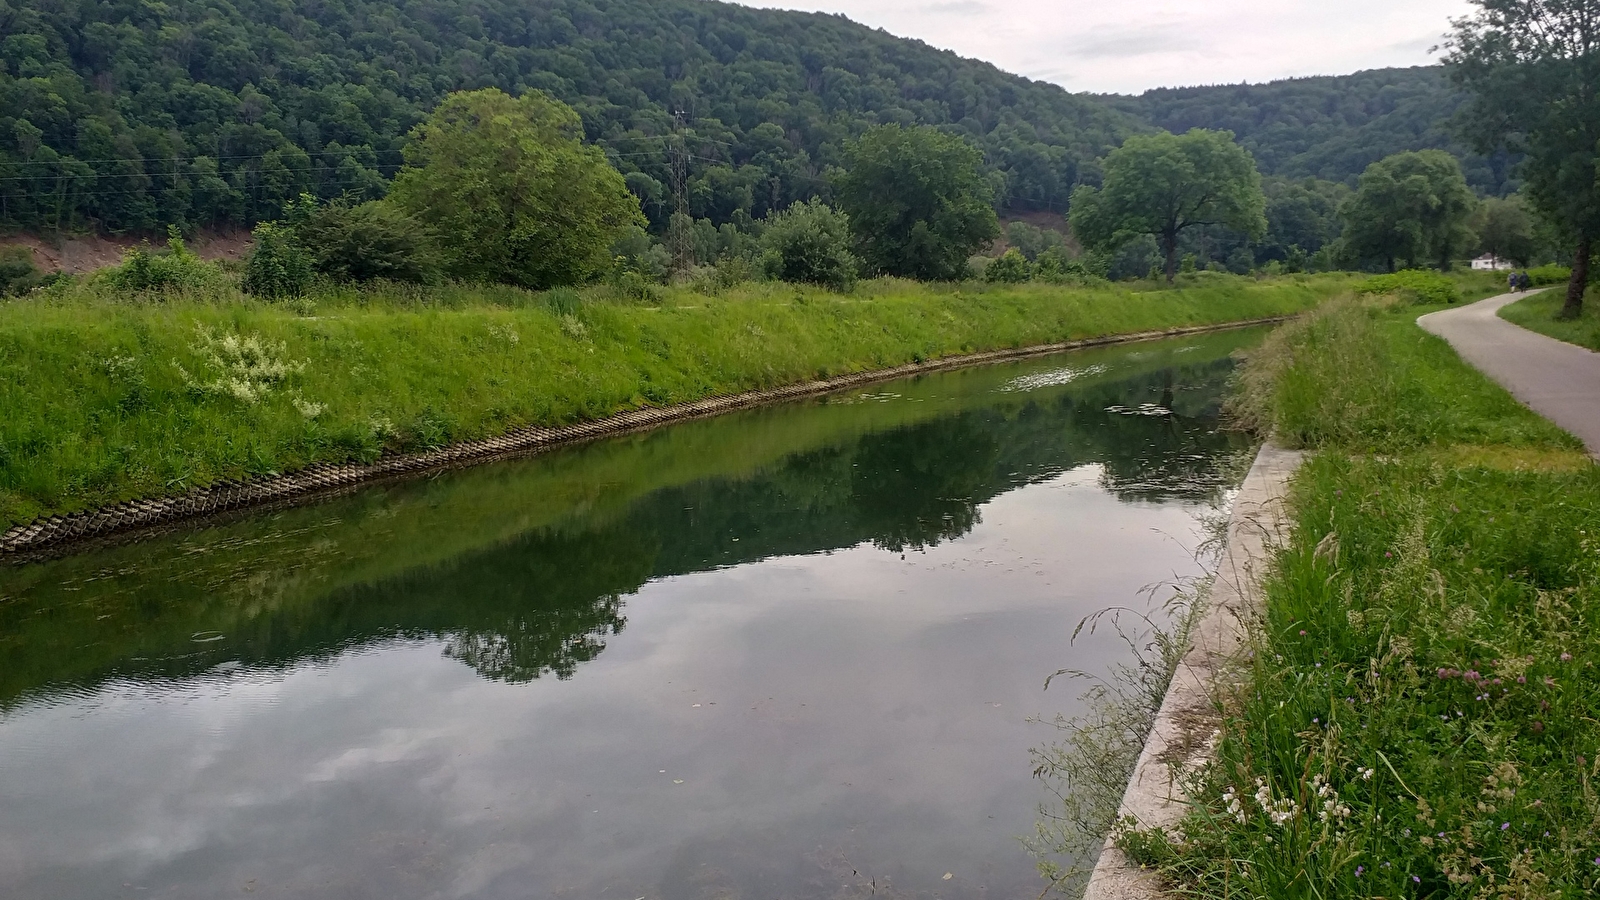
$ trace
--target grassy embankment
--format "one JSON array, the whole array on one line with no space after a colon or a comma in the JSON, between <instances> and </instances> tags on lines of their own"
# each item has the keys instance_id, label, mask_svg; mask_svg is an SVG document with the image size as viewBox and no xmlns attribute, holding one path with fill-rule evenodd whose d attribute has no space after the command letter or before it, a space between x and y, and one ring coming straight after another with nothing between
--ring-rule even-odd
<instances>
[{"instance_id":1,"label":"grassy embankment","mask_svg":"<svg viewBox=\"0 0 1600 900\"><path fill-rule=\"evenodd\" d=\"M1524 328L1600 352L1600 298L1592 291L1586 296L1582 316L1572 320L1557 318L1564 304L1564 290L1552 289L1529 297L1504 307L1499 313L1502 317Z\"/></svg>"},{"instance_id":2,"label":"grassy embankment","mask_svg":"<svg viewBox=\"0 0 1600 900\"><path fill-rule=\"evenodd\" d=\"M961 353L1180 326L1220 323L1305 311L1346 286L1348 277L1332 275L1264 281L1202 275L1175 290L1105 287L922 285L888 280L865 283L848 297L778 284L753 284L709 296L684 288L666 289L658 305L608 302L603 291L540 295L507 288L445 288L422 292L335 290L288 307L249 300L228 287L206 296L115 299L93 283L0 304L0 527L132 498L165 495L223 479L290 471L314 462L360 460L488 436L531 424L561 424L648 405L662 405Z\"/></svg>"},{"instance_id":3,"label":"grassy embankment","mask_svg":"<svg viewBox=\"0 0 1600 900\"><path fill-rule=\"evenodd\" d=\"M1175 842L1136 832L1121 839L1139 859L1164 867L1184 896L1301 898L1594 897L1600 889L1600 580L1600 475L1575 440L1525 409L1413 323L1419 308L1382 309L1339 302L1281 330L1246 364L1238 407L1245 418L1315 452L1292 487L1293 538L1281 554L1239 690L1227 695L1218 755Z\"/></svg>"}]
</instances>

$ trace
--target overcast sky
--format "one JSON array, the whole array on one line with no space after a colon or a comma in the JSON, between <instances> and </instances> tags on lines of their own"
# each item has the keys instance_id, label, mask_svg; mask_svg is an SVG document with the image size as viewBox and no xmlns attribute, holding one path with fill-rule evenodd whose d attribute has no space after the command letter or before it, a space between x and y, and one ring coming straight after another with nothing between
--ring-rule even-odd
<instances>
[{"instance_id":1,"label":"overcast sky","mask_svg":"<svg viewBox=\"0 0 1600 900\"><path fill-rule=\"evenodd\" d=\"M1465 0L1044 0L742 0L748 5L843 13L855 21L993 63L1003 69L1078 91L1136 93L1153 87L1265 81L1302 75L1343 74L1369 68L1424 64L1437 60L1429 51L1447 32L1449 19L1469 11Z\"/></svg>"}]
</instances>

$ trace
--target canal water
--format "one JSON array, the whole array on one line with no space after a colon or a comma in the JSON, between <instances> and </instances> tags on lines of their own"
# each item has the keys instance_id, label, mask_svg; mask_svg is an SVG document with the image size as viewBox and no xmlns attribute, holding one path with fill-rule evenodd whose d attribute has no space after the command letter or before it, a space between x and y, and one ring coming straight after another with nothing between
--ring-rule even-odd
<instances>
[{"instance_id":1,"label":"canal water","mask_svg":"<svg viewBox=\"0 0 1600 900\"><path fill-rule=\"evenodd\" d=\"M10 898L213 897L400 898L1035 898L1043 886L1019 837L1031 832L1045 788L1031 778L1029 749L1057 736L1034 719L1078 712L1077 686L1043 682L1061 667L1104 673L1129 652L1113 634L1072 636L1082 618L1108 606L1149 607L1144 588L1200 574L1197 551L1243 470L1249 447L1217 426L1233 352L1261 335L1234 332L935 374L403 483L0 572L0 896Z\"/></svg>"}]
</instances>

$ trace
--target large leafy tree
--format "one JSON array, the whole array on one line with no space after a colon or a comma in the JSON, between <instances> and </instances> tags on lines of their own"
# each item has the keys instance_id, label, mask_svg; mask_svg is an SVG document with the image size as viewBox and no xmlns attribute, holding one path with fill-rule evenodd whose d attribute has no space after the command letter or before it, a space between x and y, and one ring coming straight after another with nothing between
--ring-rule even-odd
<instances>
[{"instance_id":1,"label":"large leafy tree","mask_svg":"<svg viewBox=\"0 0 1600 900\"><path fill-rule=\"evenodd\" d=\"M1169 284L1177 274L1179 239L1186 230L1200 226L1221 225L1254 237L1264 233L1266 226L1261 178L1249 153L1234 142L1232 133L1194 129L1180 136L1165 132L1131 137L1105 159L1103 187L1080 186L1073 194L1070 221L1077 236L1089 248L1111 252L1142 235L1155 236L1165 261L1165 273Z\"/></svg>"},{"instance_id":2,"label":"large leafy tree","mask_svg":"<svg viewBox=\"0 0 1600 900\"><path fill-rule=\"evenodd\" d=\"M416 131L406 153L408 166L397 175L389 200L431 229L445 258L447 270L456 277L500 281L536 289L581 282L601 273L610 263L609 247L628 227L644 222L637 200L600 150L581 143L581 122L573 109L535 90L516 99L495 88L450 95Z\"/></svg>"},{"instance_id":3,"label":"large leafy tree","mask_svg":"<svg viewBox=\"0 0 1600 900\"><path fill-rule=\"evenodd\" d=\"M860 254L869 269L892 275L929 280L953 280L965 275L968 260L1000 234L992 184L984 171L982 152L962 138L927 127L905 128L896 124L872 129L846 148L844 173L836 178L835 189L840 206L848 214Z\"/></svg>"},{"instance_id":4,"label":"large leafy tree","mask_svg":"<svg viewBox=\"0 0 1600 900\"><path fill-rule=\"evenodd\" d=\"M1523 167L1525 192L1534 208L1562 231L1576 251L1562 316L1577 317L1581 312L1595 241L1600 238L1600 186L1595 179L1600 158L1600 3L1595 0L1473 0L1477 12L1455 21L1445 61L1453 78L1472 93L1467 132L1482 149L1504 146L1527 155Z\"/></svg>"},{"instance_id":5,"label":"large leafy tree","mask_svg":"<svg viewBox=\"0 0 1600 900\"><path fill-rule=\"evenodd\" d=\"M1528 265L1537 249L1534 221L1520 195L1513 195L1504 199L1490 198L1483 203L1478 212L1476 226L1480 249L1500 259L1510 260L1520 265Z\"/></svg>"},{"instance_id":6,"label":"large leafy tree","mask_svg":"<svg viewBox=\"0 0 1600 900\"><path fill-rule=\"evenodd\" d=\"M1475 238L1468 225L1479 203L1466 183L1457 159L1442 150L1399 153L1374 163L1361 175L1357 192L1340 209L1346 224L1343 239L1347 253L1360 259L1382 260L1392 273L1400 259L1413 264L1427 262L1446 270L1455 254L1467 250Z\"/></svg>"}]
</instances>

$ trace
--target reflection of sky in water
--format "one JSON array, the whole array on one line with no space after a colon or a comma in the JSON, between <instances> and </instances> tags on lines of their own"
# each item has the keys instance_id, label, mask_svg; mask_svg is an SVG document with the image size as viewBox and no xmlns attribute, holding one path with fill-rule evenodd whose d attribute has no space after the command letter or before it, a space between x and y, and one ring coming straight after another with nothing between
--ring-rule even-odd
<instances>
[{"instance_id":1,"label":"reflection of sky in water","mask_svg":"<svg viewBox=\"0 0 1600 900\"><path fill-rule=\"evenodd\" d=\"M609 515L598 501L585 519L300 601L252 590L240 596L262 608L240 618L213 572L196 597L195 623L81 688L40 684L0 720L0 896L99 897L145 887L151 896L448 897L900 897L1035 897L1041 885L1016 837L1030 831L1041 790L1029 777L1028 748L1055 736L1027 718L1075 712L1072 686L1042 692L1044 676L1062 667L1102 672L1125 652L1110 635L1070 642L1081 618L1108 605L1139 605L1144 587L1199 572L1192 556L1226 443L1158 421L1105 414L1108 399L1146 403L1172 381L1155 377L1048 408L1027 407L862 437L854 450L814 449L722 486L661 490ZM460 649L466 634L517 637L516 628L558 628L511 642L535 658L503 671ZM404 520L360 497L333 508L369 541L398 541ZM971 386L985 397L1021 377L1065 372L1059 362L992 371ZM749 417L741 427L758 438L786 416L831 416L826 404ZM903 401L933 402L955 376L924 379ZM667 431L623 448L659 462ZM492 467L457 476L461 490L498 476ZM1063 455L1085 427L1109 434ZM171 584L181 583L186 549L176 544ZM154 628L153 607L125 627ZM1058 464L1090 452L1109 461ZM322 554L343 546L330 531ZM707 436L734 427L703 423Z\"/></svg>"}]
</instances>

